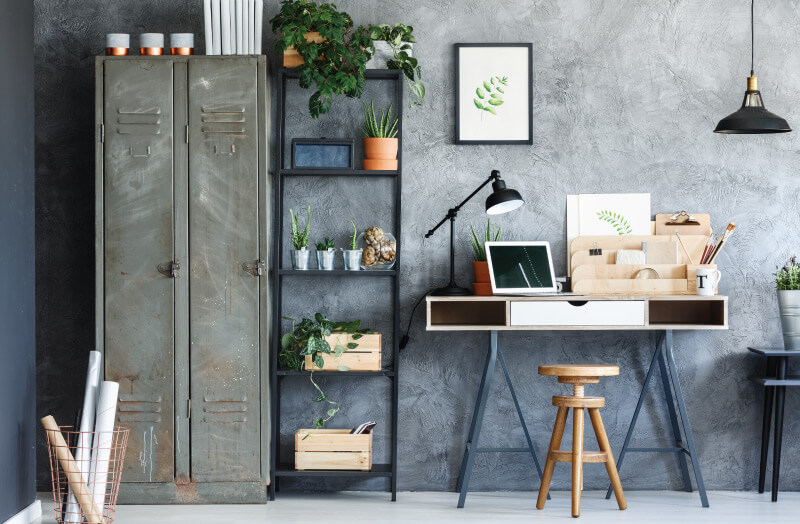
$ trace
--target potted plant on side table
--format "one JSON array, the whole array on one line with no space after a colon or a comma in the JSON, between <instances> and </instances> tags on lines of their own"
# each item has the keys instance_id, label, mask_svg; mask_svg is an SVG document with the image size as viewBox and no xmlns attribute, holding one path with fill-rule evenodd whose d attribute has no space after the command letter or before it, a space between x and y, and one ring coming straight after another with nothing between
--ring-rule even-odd
<instances>
[{"instance_id":1,"label":"potted plant on side table","mask_svg":"<svg viewBox=\"0 0 800 524\"><path fill-rule=\"evenodd\" d=\"M294 249L291 253L292 268L296 270L309 270L310 251L307 249L309 245L310 227L310 205L308 209L307 221L304 229L301 232L298 222L298 216L294 214L292 209L290 209L290 233L291 239Z\"/></svg>"},{"instance_id":2,"label":"potted plant on side table","mask_svg":"<svg viewBox=\"0 0 800 524\"><path fill-rule=\"evenodd\" d=\"M777 270L775 277L784 343L784 348L788 350L800 350L800 266L795 255L783 267Z\"/></svg>"},{"instance_id":3,"label":"potted plant on side table","mask_svg":"<svg viewBox=\"0 0 800 524\"><path fill-rule=\"evenodd\" d=\"M349 243L350 250L342 250L344 267L345 270L356 271L360 270L360 264L362 253L362 249L358 247L357 238L358 234L354 221L351 220L351 224L353 228L353 234Z\"/></svg>"},{"instance_id":4,"label":"potted plant on side table","mask_svg":"<svg viewBox=\"0 0 800 524\"><path fill-rule=\"evenodd\" d=\"M470 240L473 256L473 268L475 278L473 284L474 294L485 296L492 295L491 281L489 271L485 247L485 242L502 240L502 233L499 227L492 231L490 219L488 219L486 229L480 237L471 224L470 226Z\"/></svg>"},{"instance_id":5,"label":"potted plant on side table","mask_svg":"<svg viewBox=\"0 0 800 524\"><path fill-rule=\"evenodd\" d=\"M398 148L397 130L398 118L391 122L391 115L392 105L390 104L387 110L380 112L380 117L376 117L373 101L368 108L363 102L364 116L364 123L362 130L365 135L363 139L364 151L363 169L368 170L385 170L392 171L397 170L398 164L397 158Z\"/></svg>"},{"instance_id":6,"label":"potted plant on side table","mask_svg":"<svg viewBox=\"0 0 800 524\"><path fill-rule=\"evenodd\" d=\"M326 237L323 242L319 242L316 244L318 267L321 270L334 270L335 243L334 240Z\"/></svg>"},{"instance_id":7,"label":"potted plant on side table","mask_svg":"<svg viewBox=\"0 0 800 524\"><path fill-rule=\"evenodd\" d=\"M398 23L393 26L387 24L373 25L369 26L368 31L374 46L374 54L367 64L368 68L384 68L401 70L406 77L409 85L409 106L421 106L425 95L425 87L421 80L421 69L416 58L412 56L413 44L417 42L413 34L413 27Z\"/></svg>"}]
</instances>

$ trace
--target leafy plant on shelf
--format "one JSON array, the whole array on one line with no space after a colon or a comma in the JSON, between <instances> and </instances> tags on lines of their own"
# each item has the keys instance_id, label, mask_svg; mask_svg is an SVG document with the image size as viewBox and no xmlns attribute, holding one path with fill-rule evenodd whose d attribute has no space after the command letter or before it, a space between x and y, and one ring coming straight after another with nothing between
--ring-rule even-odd
<instances>
[{"instance_id":1,"label":"leafy plant on shelf","mask_svg":"<svg viewBox=\"0 0 800 524\"><path fill-rule=\"evenodd\" d=\"M354 232L350 240L350 250L356 250L358 249L357 240L357 234L358 236L356 225L355 227L354 221L351 220L351 224Z\"/></svg>"},{"instance_id":2,"label":"leafy plant on shelf","mask_svg":"<svg viewBox=\"0 0 800 524\"><path fill-rule=\"evenodd\" d=\"M374 41L385 41L392 50L393 58L387 61L387 68L401 70L406 77L409 85L409 105L414 106L421 106L426 93L425 86L421 80L422 72L417 59L409 54L412 48L411 44L416 43L416 39L413 35L413 27L398 23L393 26L388 24L372 25L368 28L370 38ZM417 100L411 99L413 94Z\"/></svg>"},{"instance_id":3,"label":"leafy plant on shelf","mask_svg":"<svg viewBox=\"0 0 800 524\"><path fill-rule=\"evenodd\" d=\"M307 248L309 244L310 230L310 206L308 206L307 215L307 221L304 229L301 232L298 222L298 215L294 214L293 210L290 208L290 235L293 246L296 250L302 250Z\"/></svg>"},{"instance_id":4,"label":"leafy plant on shelf","mask_svg":"<svg viewBox=\"0 0 800 524\"><path fill-rule=\"evenodd\" d=\"M281 348L278 358L280 365L292 370L299 371L303 369L306 355L311 356L313 364L309 372L310 381L316 391L315 396L311 399L317 403L326 403L330 406L326 411L324 417L318 417L314 419L314 426L321 429L341 408L340 404L329 399L326 394L314 380L313 375L315 368L323 369L325 355L332 355L336 360L349 349L355 349L359 344L355 342L350 342L345 346L337 343L333 349L324 338L334 333L342 333L352 335L352 340L358 340L365 334L373 333L368 329L362 329L360 319L347 322L338 322L329 320L320 313L316 313L314 319L304 318L298 323L295 319L288 317L281 317L285 320L292 322L292 330L281 337ZM338 366L339 371L348 371L347 366Z\"/></svg>"},{"instance_id":5,"label":"leafy plant on shelf","mask_svg":"<svg viewBox=\"0 0 800 524\"><path fill-rule=\"evenodd\" d=\"M470 238L474 261L478 262L482 262L487 260L485 249L485 242L502 240L502 232L500 227L497 227L493 232L491 225L490 219L487 219L487 226L480 238L471 224L470 229L471 233Z\"/></svg>"},{"instance_id":6,"label":"leafy plant on shelf","mask_svg":"<svg viewBox=\"0 0 800 524\"><path fill-rule=\"evenodd\" d=\"M796 256L792 256L789 261L785 264L783 268L778 269L774 275L776 286L778 290L800 290L800 263L798 263Z\"/></svg>"},{"instance_id":7,"label":"leafy plant on shelf","mask_svg":"<svg viewBox=\"0 0 800 524\"><path fill-rule=\"evenodd\" d=\"M316 247L317 251L324 251L331 250L335 249L335 242L332 238L325 237L324 241L316 243Z\"/></svg>"},{"instance_id":8,"label":"leafy plant on shelf","mask_svg":"<svg viewBox=\"0 0 800 524\"><path fill-rule=\"evenodd\" d=\"M362 130L367 138L394 138L397 134L397 130L398 116L391 123L391 116L392 104L390 104L387 110L380 112L380 117L377 118L372 100L369 107L362 102L364 114L364 123Z\"/></svg>"},{"instance_id":9,"label":"leafy plant on shelf","mask_svg":"<svg viewBox=\"0 0 800 524\"><path fill-rule=\"evenodd\" d=\"M316 89L309 99L308 108L313 119L330 111L334 96L341 95L359 99L364 91L366 64L371 57L374 46L366 27L353 28L353 19L345 12L339 11L334 3L317 3L306 0L284 0L277 15L270 20L273 32L280 35L274 46L276 53L281 54L291 46L304 58L304 63L297 68L300 86L307 89L314 85ZM322 42L308 42L305 34L318 31Z\"/></svg>"}]
</instances>

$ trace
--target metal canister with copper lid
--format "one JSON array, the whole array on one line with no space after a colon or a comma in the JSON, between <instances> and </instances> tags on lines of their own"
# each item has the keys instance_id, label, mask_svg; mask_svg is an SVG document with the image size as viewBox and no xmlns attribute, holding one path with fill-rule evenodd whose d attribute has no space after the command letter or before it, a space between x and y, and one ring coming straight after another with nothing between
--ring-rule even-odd
<instances>
[{"instance_id":1,"label":"metal canister with copper lid","mask_svg":"<svg viewBox=\"0 0 800 524\"><path fill-rule=\"evenodd\" d=\"M106 50L105 54L108 56L125 56L129 54L130 42L130 35L123 33L111 33L106 35Z\"/></svg>"},{"instance_id":2,"label":"metal canister with copper lid","mask_svg":"<svg viewBox=\"0 0 800 524\"><path fill-rule=\"evenodd\" d=\"M162 55L164 51L164 34L160 33L142 33L140 36L140 54L143 55L153 56Z\"/></svg>"},{"instance_id":3,"label":"metal canister with copper lid","mask_svg":"<svg viewBox=\"0 0 800 524\"><path fill-rule=\"evenodd\" d=\"M192 55L194 46L194 33L172 33L170 36L170 46L172 55Z\"/></svg>"}]
</instances>

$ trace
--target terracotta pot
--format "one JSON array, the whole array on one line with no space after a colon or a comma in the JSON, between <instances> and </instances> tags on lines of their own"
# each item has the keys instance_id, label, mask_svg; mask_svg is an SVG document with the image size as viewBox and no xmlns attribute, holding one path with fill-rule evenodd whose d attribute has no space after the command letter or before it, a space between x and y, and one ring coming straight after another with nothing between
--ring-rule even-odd
<instances>
[{"instance_id":1,"label":"terracotta pot","mask_svg":"<svg viewBox=\"0 0 800 524\"><path fill-rule=\"evenodd\" d=\"M365 159L380 159L393 160L397 158L398 148L398 138L377 138L365 137L363 140Z\"/></svg>"},{"instance_id":2,"label":"terracotta pot","mask_svg":"<svg viewBox=\"0 0 800 524\"><path fill-rule=\"evenodd\" d=\"M363 159L363 170L377 170L396 171L398 167L398 162L396 159L392 160L384 159Z\"/></svg>"},{"instance_id":3,"label":"terracotta pot","mask_svg":"<svg viewBox=\"0 0 800 524\"><path fill-rule=\"evenodd\" d=\"M286 68L296 68L304 63L304 59L296 50L294 46L290 46L283 52L283 66ZM318 32L309 32L304 34L307 42L322 43L324 40Z\"/></svg>"},{"instance_id":4,"label":"terracotta pot","mask_svg":"<svg viewBox=\"0 0 800 524\"><path fill-rule=\"evenodd\" d=\"M493 295L491 284L492 283L477 282L472 284L473 286L474 294L480 296L489 296Z\"/></svg>"},{"instance_id":5,"label":"terracotta pot","mask_svg":"<svg viewBox=\"0 0 800 524\"><path fill-rule=\"evenodd\" d=\"M475 282L482 283L491 283L488 265L488 261L473 261L473 267L475 279Z\"/></svg>"}]
</instances>

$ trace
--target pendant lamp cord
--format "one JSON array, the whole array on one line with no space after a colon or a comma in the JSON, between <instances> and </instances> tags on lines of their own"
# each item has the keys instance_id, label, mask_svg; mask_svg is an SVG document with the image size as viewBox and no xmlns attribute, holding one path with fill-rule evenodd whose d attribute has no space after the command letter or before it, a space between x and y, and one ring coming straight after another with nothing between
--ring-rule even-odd
<instances>
[{"instance_id":1,"label":"pendant lamp cord","mask_svg":"<svg viewBox=\"0 0 800 524\"><path fill-rule=\"evenodd\" d=\"M754 0L751 0L751 71L750 76L754 76Z\"/></svg>"}]
</instances>

